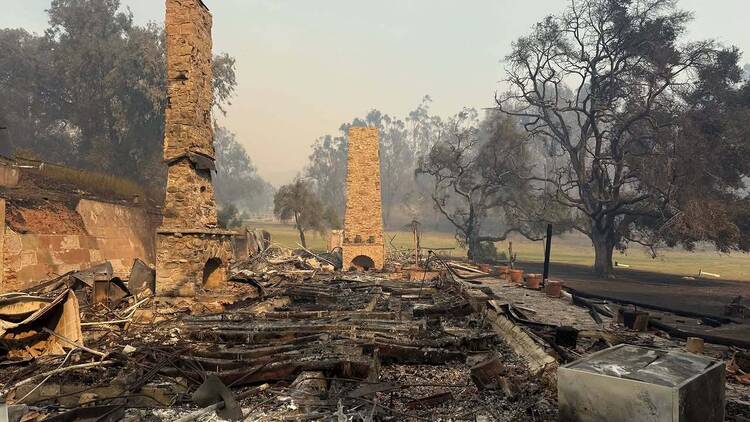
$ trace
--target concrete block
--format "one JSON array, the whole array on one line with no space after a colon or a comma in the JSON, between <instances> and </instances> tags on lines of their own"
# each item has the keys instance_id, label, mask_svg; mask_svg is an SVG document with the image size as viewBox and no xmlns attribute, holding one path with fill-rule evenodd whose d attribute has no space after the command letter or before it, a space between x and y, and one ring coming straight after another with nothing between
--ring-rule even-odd
<instances>
[{"instance_id":1,"label":"concrete block","mask_svg":"<svg viewBox=\"0 0 750 422\"><path fill-rule=\"evenodd\" d=\"M39 248L45 248L49 247L51 243L51 239L46 236L40 236L32 234L24 234L20 236L22 248L24 250L35 250Z\"/></svg>"},{"instance_id":2,"label":"concrete block","mask_svg":"<svg viewBox=\"0 0 750 422\"><path fill-rule=\"evenodd\" d=\"M37 255L35 250L26 250L20 253L18 261L18 266L23 267L32 266L37 264Z\"/></svg>"},{"instance_id":3,"label":"concrete block","mask_svg":"<svg viewBox=\"0 0 750 422\"><path fill-rule=\"evenodd\" d=\"M327 250L332 251L337 248L343 248L343 230L331 230L328 237L327 242Z\"/></svg>"},{"instance_id":4,"label":"concrete block","mask_svg":"<svg viewBox=\"0 0 750 422\"><path fill-rule=\"evenodd\" d=\"M60 247L62 249L77 249L81 248L79 239L80 237L76 235L66 235L62 237Z\"/></svg>"},{"instance_id":5,"label":"concrete block","mask_svg":"<svg viewBox=\"0 0 750 422\"><path fill-rule=\"evenodd\" d=\"M57 265L64 264L77 264L82 267L86 264L91 262L91 258L88 249L74 249L68 250L56 251L53 255L53 264Z\"/></svg>"},{"instance_id":6,"label":"concrete block","mask_svg":"<svg viewBox=\"0 0 750 422\"><path fill-rule=\"evenodd\" d=\"M7 260L8 256L19 255L23 249L23 244L21 240L21 235L13 231L9 228L5 228L5 234L4 238L6 258Z\"/></svg>"},{"instance_id":7,"label":"concrete block","mask_svg":"<svg viewBox=\"0 0 750 422\"><path fill-rule=\"evenodd\" d=\"M43 280L47 278L49 274L56 273L57 268L46 264L37 264L20 268L15 271L16 281L16 286L7 286L9 290L17 289L27 284L31 280Z\"/></svg>"}]
</instances>

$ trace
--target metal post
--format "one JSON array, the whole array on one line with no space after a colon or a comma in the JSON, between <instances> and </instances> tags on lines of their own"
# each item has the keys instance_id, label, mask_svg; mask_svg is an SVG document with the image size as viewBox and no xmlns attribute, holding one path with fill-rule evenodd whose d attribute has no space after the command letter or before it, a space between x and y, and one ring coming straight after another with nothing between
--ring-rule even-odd
<instances>
[{"instance_id":1,"label":"metal post","mask_svg":"<svg viewBox=\"0 0 750 422\"><path fill-rule=\"evenodd\" d=\"M547 282L549 278L549 270L551 247L552 229L552 225L548 223L547 228L546 235L545 256L544 261L543 280L543 284Z\"/></svg>"},{"instance_id":2,"label":"metal post","mask_svg":"<svg viewBox=\"0 0 750 422\"><path fill-rule=\"evenodd\" d=\"M513 252L512 241L509 241L508 251L509 255L508 256L509 264L509 268L514 268L514 263Z\"/></svg>"},{"instance_id":3,"label":"metal post","mask_svg":"<svg viewBox=\"0 0 750 422\"><path fill-rule=\"evenodd\" d=\"M413 236L415 252L415 264L416 268L420 268L420 259L419 242L416 224L413 224Z\"/></svg>"}]
</instances>

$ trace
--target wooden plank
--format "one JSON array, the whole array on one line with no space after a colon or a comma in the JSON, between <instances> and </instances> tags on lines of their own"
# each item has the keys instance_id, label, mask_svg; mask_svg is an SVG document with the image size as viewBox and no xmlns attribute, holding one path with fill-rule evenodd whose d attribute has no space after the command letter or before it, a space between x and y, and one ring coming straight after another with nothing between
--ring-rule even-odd
<instances>
[{"instance_id":1,"label":"wooden plank","mask_svg":"<svg viewBox=\"0 0 750 422\"><path fill-rule=\"evenodd\" d=\"M422 408L429 408L438 406L448 401L453 400L453 394L449 391L444 391L425 397L413 400L407 403L406 407L411 410Z\"/></svg>"},{"instance_id":2,"label":"wooden plank","mask_svg":"<svg viewBox=\"0 0 750 422\"><path fill-rule=\"evenodd\" d=\"M262 315L266 319L287 319L296 320L301 319L306 320L318 318L344 318L358 320L370 319L379 320L396 320L396 315L392 312L358 311L290 311L288 312L269 312Z\"/></svg>"},{"instance_id":3,"label":"wooden plank","mask_svg":"<svg viewBox=\"0 0 750 422\"><path fill-rule=\"evenodd\" d=\"M378 288L373 289L373 292L371 296L370 300L364 309L364 311L369 312L373 312L375 309L377 305L378 300L382 294L382 288L378 287Z\"/></svg>"},{"instance_id":4,"label":"wooden plank","mask_svg":"<svg viewBox=\"0 0 750 422\"><path fill-rule=\"evenodd\" d=\"M451 268L463 270L469 272L485 275L490 275L490 274L474 268L464 265L458 264L453 262L449 262L448 264Z\"/></svg>"},{"instance_id":5,"label":"wooden plank","mask_svg":"<svg viewBox=\"0 0 750 422\"><path fill-rule=\"evenodd\" d=\"M392 391L400 388L401 387L397 384L389 382L380 382L382 383L369 384L365 384L355 389L348 393L347 397L354 398L363 397L380 392Z\"/></svg>"},{"instance_id":6,"label":"wooden plank","mask_svg":"<svg viewBox=\"0 0 750 422\"><path fill-rule=\"evenodd\" d=\"M174 368L163 368L160 372L169 376L181 376L185 374L197 380L206 373L216 375L224 384L233 388L245 385L249 385L282 380L292 380L300 373L306 371L323 371L340 377L360 379L366 379L371 369L371 363L367 360L360 360L348 359L320 359L305 361L295 361L277 362L257 367L246 368L217 372L190 371Z\"/></svg>"},{"instance_id":7,"label":"wooden plank","mask_svg":"<svg viewBox=\"0 0 750 422\"><path fill-rule=\"evenodd\" d=\"M466 361L466 354L460 351L438 348L405 346L386 342L377 341L370 344L369 347L373 349L378 349L380 360L385 361L403 363L439 365L452 361Z\"/></svg>"},{"instance_id":8,"label":"wooden plank","mask_svg":"<svg viewBox=\"0 0 750 422\"><path fill-rule=\"evenodd\" d=\"M549 354L540 346L524 331L503 315L487 309L486 314L487 319L493 328L511 347L519 356L523 357L532 373L537 374L545 372L551 368L556 368L558 364L557 360Z\"/></svg>"}]
</instances>

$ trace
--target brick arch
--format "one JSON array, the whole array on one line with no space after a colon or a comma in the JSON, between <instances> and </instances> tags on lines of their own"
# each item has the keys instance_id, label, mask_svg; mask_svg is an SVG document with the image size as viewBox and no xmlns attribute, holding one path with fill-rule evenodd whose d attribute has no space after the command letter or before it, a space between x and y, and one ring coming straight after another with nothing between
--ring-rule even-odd
<instances>
[{"instance_id":1,"label":"brick arch","mask_svg":"<svg viewBox=\"0 0 750 422\"><path fill-rule=\"evenodd\" d=\"M371 269L375 268L376 264L374 260L370 257L366 255L358 255L352 259L350 263L350 267L360 271L367 271Z\"/></svg>"}]
</instances>

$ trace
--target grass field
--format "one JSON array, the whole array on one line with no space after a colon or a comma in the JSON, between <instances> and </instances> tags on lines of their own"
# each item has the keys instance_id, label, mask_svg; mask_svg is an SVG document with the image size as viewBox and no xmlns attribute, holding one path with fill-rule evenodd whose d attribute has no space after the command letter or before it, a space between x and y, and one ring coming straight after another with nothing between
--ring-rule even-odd
<instances>
[{"instance_id":1,"label":"grass field","mask_svg":"<svg viewBox=\"0 0 750 422\"><path fill-rule=\"evenodd\" d=\"M623 264L629 265L632 269L688 276L696 276L700 270L721 275L721 279L729 279L750 281L750 254L734 253L729 255L718 253L709 249L693 252L676 249L668 249L660 251L660 255L654 259L641 247L636 247L623 254L615 252L615 260ZM593 265L593 250L589 240L581 235L566 235L553 238L552 251L552 261L571 264ZM267 229L271 234L273 243L296 249L299 240L296 230L290 225L262 222L250 226ZM444 253L456 256L465 256L465 250L459 248L452 234L448 233L427 232L422 235L422 245L426 248L456 248ZM513 249L520 261L538 262L543 260L544 247L542 242L533 242L520 237L512 239ZM386 233L388 238L393 238L392 242L395 247L405 249L412 248L412 233L402 231L391 231ZM325 238L310 231L306 236L309 249L321 251L325 249ZM496 246L499 251L507 251L509 242L498 242Z\"/></svg>"}]
</instances>

